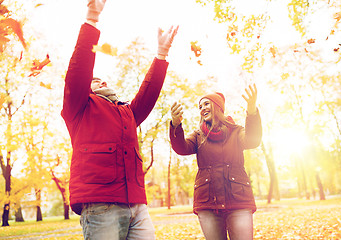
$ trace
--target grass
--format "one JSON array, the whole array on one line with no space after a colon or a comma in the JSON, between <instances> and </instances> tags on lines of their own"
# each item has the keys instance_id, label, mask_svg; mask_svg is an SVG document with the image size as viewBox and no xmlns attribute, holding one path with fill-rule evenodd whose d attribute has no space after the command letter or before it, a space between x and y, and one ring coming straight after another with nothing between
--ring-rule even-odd
<instances>
[{"instance_id":1,"label":"grass","mask_svg":"<svg viewBox=\"0 0 341 240\"><path fill-rule=\"evenodd\" d=\"M254 215L254 239L287 239L332 240L341 239L341 198L334 198L323 201L290 199L286 200L276 201L269 205L264 201L257 201L258 210ZM0 239L53 239L64 240L71 239L75 240L82 239L81 228L79 224L79 216L71 216L71 220L65 220L61 217L50 218L46 218L41 222L30 220L20 223L10 222L11 226L0 228ZM156 232L157 239L165 239L169 240L174 239L204 239L196 216L192 212L192 206L177 206L170 209L164 208L150 208L149 212L153 221Z\"/></svg>"}]
</instances>

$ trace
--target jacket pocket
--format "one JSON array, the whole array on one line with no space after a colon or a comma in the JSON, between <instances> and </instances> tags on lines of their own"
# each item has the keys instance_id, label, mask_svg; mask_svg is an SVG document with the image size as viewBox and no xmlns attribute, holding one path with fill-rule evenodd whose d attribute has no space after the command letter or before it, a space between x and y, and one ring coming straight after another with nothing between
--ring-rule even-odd
<instances>
[{"instance_id":1,"label":"jacket pocket","mask_svg":"<svg viewBox=\"0 0 341 240\"><path fill-rule=\"evenodd\" d=\"M136 171L136 179L137 183L139 186L144 187L144 174L145 176L143 169L143 161L141 155L139 153L138 149L134 148L135 150L135 159L136 165L135 163Z\"/></svg>"},{"instance_id":2,"label":"jacket pocket","mask_svg":"<svg viewBox=\"0 0 341 240\"><path fill-rule=\"evenodd\" d=\"M253 199L253 194L252 189L249 178L247 176L239 175L229 172L229 181L231 185L231 193L234 199L240 201L248 201Z\"/></svg>"},{"instance_id":3,"label":"jacket pocket","mask_svg":"<svg viewBox=\"0 0 341 240\"><path fill-rule=\"evenodd\" d=\"M194 191L194 202L202 203L204 202L208 202L209 200L209 194L211 178L210 178L209 174L203 174L203 175L199 177L195 180Z\"/></svg>"},{"instance_id":4,"label":"jacket pocket","mask_svg":"<svg viewBox=\"0 0 341 240\"><path fill-rule=\"evenodd\" d=\"M113 182L116 178L116 162L117 158L116 149L116 144L112 143L105 143L101 144L85 144L81 145L80 150L81 171L81 175L83 182L93 184L105 184Z\"/></svg>"}]
</instances>

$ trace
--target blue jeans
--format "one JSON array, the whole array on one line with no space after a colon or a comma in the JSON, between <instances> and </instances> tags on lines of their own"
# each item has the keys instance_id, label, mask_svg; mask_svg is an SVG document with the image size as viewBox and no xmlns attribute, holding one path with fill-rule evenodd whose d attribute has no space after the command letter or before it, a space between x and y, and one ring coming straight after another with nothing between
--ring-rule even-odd
<instances>
[{"instance_id":1,"label":"blue jeans","mask_svg":"<svg viewBox=\"0 0 341 240\"><path fill-rule=\"evenodd\" d=\"M204 235L207 240L226 240L228 234L230 240L253 240L253 215L251 210L247 209L239 209L241 210L222 211L208 210L204 210L198 211L198 216L202 231Z\"/></svg>"},{"instance_id":2,"label":"blue jeans","mask_svg":"<svg viewBox=\"0 0 341 240\"><path fill-rule=\"evenodd\" d=\"M123 240L128 239L151 240L155 240L155 232L146 204L137 204L130 206L125 204L101 203L89 203L84 205L81 215L80 221L83 231L84 240Z\"/></svg>"}]
</instances>

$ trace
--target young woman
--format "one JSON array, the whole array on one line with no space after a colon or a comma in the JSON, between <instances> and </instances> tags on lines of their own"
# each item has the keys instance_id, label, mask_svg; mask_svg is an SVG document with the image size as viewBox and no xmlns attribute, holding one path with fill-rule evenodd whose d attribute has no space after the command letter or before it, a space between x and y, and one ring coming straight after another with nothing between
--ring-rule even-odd
<instances>
[{"instance_id":1,"label":"young woman","mask_svg":"<svg viewBox=\"0 0 341 240\"><path fill-rule=\"evenodd\" d=\"M193 210L198 216L201 227L206 239L211 240L226 240L228 233L230 240L248 240L253 238L253 214L256 210L256 207L250 180L244 168L244 160L243 151L246 149L256 148L261 142L262 131L260 115L256 106L257 90L255 85L250 85L243 97L247 103L247 115L245 124L245 128L234 123L233 119L229 116L224 116L225 103L225 99L223 94L217 92L203 96L199 101L200 121L200 129L195 131L185 138L181 122L183 112L180 104L174 103L171 109L172 120L170 126L170 138L173 150L180 155L185 155L196 154L197 158L198 170L194 187L194 197Z\"/></svg>"}]
</instances>

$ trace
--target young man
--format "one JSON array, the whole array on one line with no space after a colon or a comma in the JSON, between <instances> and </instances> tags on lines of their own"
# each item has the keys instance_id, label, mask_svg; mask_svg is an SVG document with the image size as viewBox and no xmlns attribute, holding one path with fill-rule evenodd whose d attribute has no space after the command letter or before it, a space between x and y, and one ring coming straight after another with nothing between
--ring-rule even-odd
<instances>
[{"instance_id":1,"label":"young man","mask_svg":"<svg viewBox=\"0 0 341 240\"><path fill-rule=\"evenodd\" d=\"M84 239L155 239L154 229L147 208L142 161L139 151L138 141L136 129L146 118L152 110L157 100L163 84L168 65L165 59L177 30L172 28L164 34L159 28L158 41L158 55L154 60L138 92L130 104L119 101L113 89L108 88L106 82L92 76L95 62L95 54L92 50L94 45L98 43L100 33L95 24L105 4L105 0L88 0L88 7L87 20L81 27L76 45L70 61L65 80L64 97L62 114L70 135L73 148L73 153L70 172L70 203L73 211L81 216Z\"/></svg>"}]
</instances>

